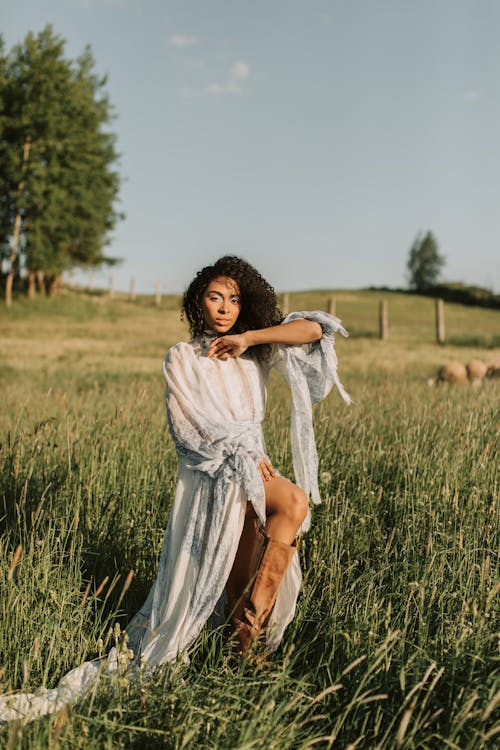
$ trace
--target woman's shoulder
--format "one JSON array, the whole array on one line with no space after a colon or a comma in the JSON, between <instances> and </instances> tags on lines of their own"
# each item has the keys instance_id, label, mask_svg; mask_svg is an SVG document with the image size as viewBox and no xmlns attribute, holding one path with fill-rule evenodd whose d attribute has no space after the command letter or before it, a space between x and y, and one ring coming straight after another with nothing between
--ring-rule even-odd
<instances>
[{"instance_id":1,"label":"woman's shoulder","mask_svg":"<svg viewBox=\"0 0 500 750\"><path fill-rule=\"evenodd\" d=\"M167 352L166 356L175 356L186 352L192 350L195 342L193 341L181 341L171 347Z\"/></svg>"},{"instance_id":2,"label":"woman's shoulder","mask_svg":"<svg viewBox=\"0 0 500 750\"><path fill-rule=\"evenodd\" d=\"M181 341L170 348L166 353L163 364L164 368L168 365L179 361L193 357L196 353L196 345L194 341Z\"/></svg>"}]
</instances>

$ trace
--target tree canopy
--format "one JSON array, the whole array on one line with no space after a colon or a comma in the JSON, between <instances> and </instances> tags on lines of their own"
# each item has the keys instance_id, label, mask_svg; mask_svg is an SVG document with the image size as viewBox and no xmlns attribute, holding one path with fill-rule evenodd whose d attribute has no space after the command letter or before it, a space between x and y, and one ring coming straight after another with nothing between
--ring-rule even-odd
<instances>
[{"instance_id":1,"label":"tree canopy","mask_svg":"<svg viewBox=\"0 0 500 750\"><path fill-rule=\"evenodd\" d=\"M416 238L410 250L407 265L409 276L410 287L418 291L424 291L435 285L438 280L441 270L445 263L445 257L439 254L437 241L430 230L423 237L419 234Z\"/></svg>"},{"instance_id":2,"label":"tree canopy","mask_svg":"<svg viewBox=\"0 0 500 750\"><path fill-rule=\"evenodd\" d=\"M48 26L36 35L31 32L7 54L0 39L0 160L2 167L0 178L0 254L7 259L11 278L24 272L29 276L43 275L53 286L64 271L77 267L93 267L117 261L103 254L111 231L121 215L115 208L121 180L116 169L118 159L115 136L108 128L114 116L105 89L107 80L95 73L93 56L88 46L75 62L64 56L65 41Z\"/></svg>"}]
</instances>

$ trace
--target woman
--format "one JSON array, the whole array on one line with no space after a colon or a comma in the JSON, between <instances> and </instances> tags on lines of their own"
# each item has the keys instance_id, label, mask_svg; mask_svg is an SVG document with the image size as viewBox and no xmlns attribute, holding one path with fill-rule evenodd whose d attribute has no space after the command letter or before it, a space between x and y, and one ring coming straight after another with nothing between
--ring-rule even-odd
<instances>
[{"instance_id":1,"label":"woman","mask_svg":"<svg viewBox=\"0 0 500 750\"><path fill-rule=\"evenodd\" d=\"M180 459L176 493L163 544L157 577L146 601L127 628L128 645L133 653L135 665L151 668L183 657L209 618L227 602L241 654L245 654L265 627L268 648L276 647L293 615L301 580L296 544L297 533L309 527L308 496L318 503L317 458L313 432L311 404L325 397L335 382L346 402L350 402L338 379L333 341L336 330L347 336L337 319L325 313L293 313L281 321L274 291L253 267L236 256L226 256L199 271L184 295L183 311L191 329L192 341L179 343L168 352L164 365L169 428ZM278 475L267 455L261 426L265 411L267 378L273 366L286 376L292 391L292 450L296 484ZM69 672L54 690L0 698L0 719L36 718L84 696L97 681L103 663L94 659ZM109 673L117 670L124 657L113 649L104 666Z\"/></svg>"},{"instance_id":2,"label":"woman","mask_svg":"<svg viewBox=\"0 0 500 750\"><path fill-rule=\"evenodd\" d=\"M293 313L281 322L275 292L253 267L235 256L226 256L199 271L184 295L183 311L191 329L192 341L175 345L167 355L164 365L169 426L180 459L177 490L161 556L158 576L146 603L128 628L131 648L149 665L173 660L190 645L225 594L242 654L266 624L268 647L275 647L293 616L301 579L295 539L298 531L309 526L308 494L318 503L317 458L312 427L311 401L321 401L335 381L345 399L350 400L337 379L333 337L337 330L345 334L338 320L324 313ZM262 432L268 374L273 365L286 376L293 390L292 445L297 486L276 473L267 455Z\"/></svg>"}]
</instances>

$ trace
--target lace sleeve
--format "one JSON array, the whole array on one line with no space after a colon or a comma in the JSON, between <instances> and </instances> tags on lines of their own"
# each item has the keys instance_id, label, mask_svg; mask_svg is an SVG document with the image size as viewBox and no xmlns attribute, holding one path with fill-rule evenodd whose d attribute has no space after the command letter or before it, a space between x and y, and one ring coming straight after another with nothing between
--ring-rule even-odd
<instances>
[{"instance_id":1,"label":"lace sleeve","mask_svg":"<svg viewBox=\"0 0 500 750\"><path fill-rule=\"evenodd\" d=\"M294 312L285 317L283 324L298 319L307 319L320 323L323 333L321 339L310 344L298 345L280 345L274 347L270 364L283 374L290 386L292 395L291 441L294 471L297 484L311 497L314 503L321 502L317 480L318 460L312 421L312 404L320 401L327 396L334 384L345 402L349 404L351 400L341 383L337 373L338 362L334 347L335 334L339 332L344 336L348 335L338 318L321 311Z\"/></svg>"}]
</instances>

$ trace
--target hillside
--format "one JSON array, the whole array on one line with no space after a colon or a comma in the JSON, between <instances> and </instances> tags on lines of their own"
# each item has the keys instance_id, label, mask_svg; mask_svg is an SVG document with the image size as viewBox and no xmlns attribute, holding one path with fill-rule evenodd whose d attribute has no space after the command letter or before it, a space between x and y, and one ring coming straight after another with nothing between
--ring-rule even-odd
<instances>
[{"instance_id":1,"label":"hillside","mask_svg":"<svg viewBox=\"0 0 500 750\"><path fill-rule=\"evenodd\" d=\"M159 374L163 356L171 345L188 336L187 327L179 320L180 295L163 296L161 307L155 307L153 297L139 297L136 302L129 302L125 296L111 300L107 297L66 292L62 297L52 300L40 298L34 301L19 299L10 311L2 310L0 336L0 369L4 378L23 376L51 378L77 365L80 377L111 374L116 377L125 374ZM335 297L337 314L351 335L347 341L338 336L338 349L342 372L349 378L363 378L366 373L406 374L410 379L428 376L441 364L455 359L465 362L474 357L490 360L500 355L500 316L498 311L445 304L446 346L440 347L435 344L434 301L417 295L359 290L291 292L289 310L325 309L330 295ZM378 305L382 297L388 301L389 319L389 338L385 341L378 340Z\"/></svg>"}]
</instances>

